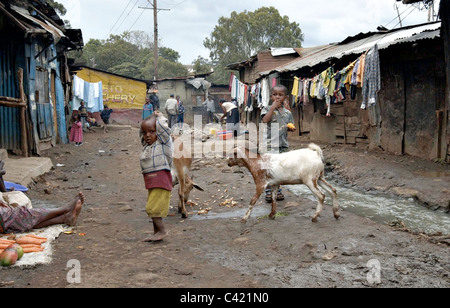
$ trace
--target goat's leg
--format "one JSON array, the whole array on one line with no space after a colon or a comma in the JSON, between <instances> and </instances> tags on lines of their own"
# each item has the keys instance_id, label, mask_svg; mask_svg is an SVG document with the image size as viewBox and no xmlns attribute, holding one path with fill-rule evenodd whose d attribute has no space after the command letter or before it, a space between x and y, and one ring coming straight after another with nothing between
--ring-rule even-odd
<instances>
[{"instance_id":1,"label":"goat's leg","mask_svg":"<svg viewBox=\"0 0 450 308\"><path fill-rule=\"evenodd\" d=\"M183 189L181 184L180 182L179 197L179 211L182 215L182 218L188 218L188 214L186 208L186 201L184 195L184 187Z\"/></svg>"},{"instance_id":2,"label":"goat's leg","mask_svg":"<svg viewBox=\"0 0 450 308\"><path fill-rule=\"evenodd\" d=\"M241 219L242 223L246 223L250 217L253 209L258 200L263 192L265 188L266 187L258 186L257 186L255 195L254 196L252 199L248 210L244 217Z\"/></svg>"},{"instance_id":3,"label":"goat's leg","mask_svg":"<svg viewBox=\"0 0 450 308\"><path fill-rule=\"evenodd\" d=\"M317 223L320 216L323 209L323 204L325 199L325 195L321 192L318 186L317 180L310 180L306 182L305 181L305 185L315 194L318 199L318 204L315 215L314 216L312 220L312 222Z\"/></svg>"},{"instance_id":4,"label":"goat's leg","mask_svg":"<svg viewBox=\"0 0 450 308\"><path fill-rule=\"evenodd\" d=\"M276 203L277 196L279 189L279 187L272 187L272 208L271 212L269 216L270 219L275 220L276 215L277 211L277 201Z\"/></svg>"},{"instance_id":5,"label":"goat's leg","mask_svg":"<svg viewBox=\"0 0 450 308\"><path fill-rule=\"evenodd\" d=\"M330 184L322 177L323 178L319 179L319 185L324 189L331 194L333 201L333 211L335 219L339 219L340 218L340 214L339 209L337 198L337 192L335 188Z\"/></svg>"}]
</instances>

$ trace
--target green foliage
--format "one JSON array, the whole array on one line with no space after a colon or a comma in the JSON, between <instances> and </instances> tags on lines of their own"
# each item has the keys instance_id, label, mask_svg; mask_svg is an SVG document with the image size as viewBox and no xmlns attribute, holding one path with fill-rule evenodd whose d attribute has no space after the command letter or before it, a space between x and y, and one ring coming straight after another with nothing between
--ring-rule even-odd
<instances>
[{"instance_id":1,"label":"green foliage","mask_svg":"<svg viewBox=\"0 0 450 308\"><path fill-rule=\"evenodd\" d=\"M64 16L67 12L67 10L64 5L57 2L53 0L47 0L47 2L50 6L54 8L57 13L62 16Z\"/></svg>"},{"instance_id":2,"label":"green foliage","mask_svg":"<svg viewBox=\"0 0 450 308\"><path fill-rule=\"evenodd\" d=\"M91 39L85 46L82 52L73 52L70 56L75 58L76 63L85 63L87 66L117 74L134 78L146 80L152 80L154 77L154 59L153 42L151 36L142 31L132 31L117 35L112 35L106 40ZM187 76L187 70L182 64L178 62L180 55L177 51L164 47L158 48L159 56L158 67L159 69L158 78L167 78L183 76Z\"/></svg>"},{"instance_id":3,"label":"green foliage","mask_svg":"<svg viewBox=\"0 0 450 308\"><path fill-rule=\"evenodd\" d=\"M221 75L215 77L219 83L228 83L229 73L224 74L220 71L226 72L223 68L230 64L240 62L245 60L256 54L260 51L266 50L272 47L291 47L298 48L302 46L303 34L297 22L290 22L288 16L281 16L276 8L272 7L263 7L253 12L244 11L243 13L232 12L230 18L222 17L220 18L216 27L209 37L204 40L204 46L210 50L210 56L215 68L216 75Z\"/></svg>"},{"instance_id":4,"label":"green foliage","mask_svg":"<svg viewBox=\"0 0 450 308\"><path fill-rule=\"evenodd\" d=\"M195 74L204 74L209 73L212 71L213 67L211 63L206 59L200 56L192 63L194 65L193 69Z\"/></svg>"}]
</instances>

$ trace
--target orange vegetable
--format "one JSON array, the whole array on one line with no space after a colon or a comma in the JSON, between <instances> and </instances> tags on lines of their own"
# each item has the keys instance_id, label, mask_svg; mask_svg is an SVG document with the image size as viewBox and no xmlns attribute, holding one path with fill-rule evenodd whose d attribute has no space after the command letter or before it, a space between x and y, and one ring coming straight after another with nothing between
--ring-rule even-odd
<instances>
[{"instance_id":1,"label":"orange vegetable","mask_svg":"<svg viewBox=\"0 0 450 308\"><path fill-rule=\"evenodd\" d=\"M47 242L47 238L43 237L40 237L33 234L29 234L31 235L27 235L26 237L29 237L41 240L44 242Z\"/></svg>"},{"instance_id":2,"label":"orange vegetable","mask_svg":"<svg viewBox=\"0 0 450 308\"><path fill-rule=\"evenodd\" d=\"M27 248L23 248L25 254L26 253L40 252L44 251L44 248L43 247L31 247Z\"/></svg>"},{"instance_id":3,"label":"orange vegetable","mask_svg":"<svg viewBox=\"0 0 450 308\"><path fill-rule=\"evenodd\" d=\"M24 248L41 248L41 245L35 244L22 244L21 247Z\"/></svg>"},{"instance_id":4,"label":"orange vegetable","mask_svg":"<svg viewBox=\"0 0 450 308\"><path fill-rule=\"evenodd\" d=\"M34 244L41 245L43 242L43 240L40 240L38 239L25 236L16 240L16 242L20 245L30 244Z\"/></svg>"},{"instance_id":5,"label":"orange vegetable","mask_svg":"<svg viewBox=\"0 0 450 308\"><path fill-rule=\"evenodd\" d=\"M16 242L13 240L9 240L1 238L0 239L0 244L7 243L12 244Z\"/></svg>"}]
</instances>

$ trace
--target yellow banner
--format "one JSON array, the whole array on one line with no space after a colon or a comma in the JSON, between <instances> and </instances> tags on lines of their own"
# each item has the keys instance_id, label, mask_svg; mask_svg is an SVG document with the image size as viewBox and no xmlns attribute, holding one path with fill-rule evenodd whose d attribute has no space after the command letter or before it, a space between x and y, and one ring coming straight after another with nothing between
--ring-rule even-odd
<instances>
[{"instance_id":1,"label":"yellow banner","mask_svg":"<svg viewBox=\"0 0 450 308\"><path fill-rule=\"evenodd\" d=\"M142 109L145 102L147 87L146 83L106 73L93 70L84 67L82 70L77 72L77 76L87 82L94 83L102 82L103 86L103 98L104 104L107 104L109 108L116 109Z\"/></svg>"}]
</instances>

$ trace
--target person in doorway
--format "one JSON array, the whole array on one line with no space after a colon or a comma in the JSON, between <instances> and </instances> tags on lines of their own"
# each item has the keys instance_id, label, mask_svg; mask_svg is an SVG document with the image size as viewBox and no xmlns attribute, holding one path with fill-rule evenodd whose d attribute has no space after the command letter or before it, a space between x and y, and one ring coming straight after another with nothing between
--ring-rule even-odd
<instances>
[{"instance_id":1,"label":"person in doorway","mask_svg":"<svg viewBox=\"0 0 450 308\"><path fill-rule=\"evenodd\" d=\"M143 107L143 111L142 118L144 120L148 117L152 115L153 115L154 111L154 107L151 100L149 96L147 96L146 99L146 101Z\"/></svg>"},{"instance_id":2,"label":"person in doorway","mask_svg":"<svg viewBox=\"0 0 450 308\"><path fill-rule=\"evenodd\" d=\"M178 112L178 103L176 99L174 94L171 94L169 99L166 101L165 110L168 115L168 120L169 128L173 128L175 125L177 120Z\"/></svg>"},{"instance_id":3,"label":"person in doorway","mask_svg":"<svg viewBox=\"0 0 450 308\"><path fill-rule=\"evenodd\" d=\"M81 146L83 143L83 131L81 119L80 115L77 114L73 116L73 123L70 132L70 142L75 142L75 146Z\"/></svg>"},{"instance_id":4,"label":"person in doorway","mask_svg":"<svg viewBox=\"0 0 450 308\"><path fill-rule=\"evenodd\" d=\"M224 99L220 100L219 105L222 109L223 111L223 115L220 120L221 123L226 116L226 124L227 122L226 129L228 131L232 131L234 136L237 137L240 133L240 119L239 110L237 106L233 103L231 102L226 102Z\"/></svg>"},{"instance_id":5,"label":"person in doorway","mask_svg":"<svg viewBox=\"0 0 450 308\"><path fill-rule=\"evenodd\" d=\"M144 120L141 126L140 135L143 148L140 158L140 163L145 184L148 194L146 209L147 214L152 220L154 231L154 235L144 240L144 242L161 242L168 235L163 220L168 216L172 190L173 186L171 171L173 161L172 152L172 143L171 130L168 126L167 120L162 113L157 111L150 117Z\"/></svg>"},{"instance_id":6,"label":"person in doorway","mask_svg":"<svg viewBox=\"0 0 450 308\"><path fill-rule=\"evenodd\" d=\"M295 131L295 128L290 128L290 124L294 122L292 114L289 110L285 108L285 103L288 99L288 89L282 85L278 85L273 88L271 97L272 101L272 105L263 109L261 115L263 123L267 124L267 139L268 143L267 148L271 153L284 153L289 151L288 131ZM271 204L272 201L272 190L266 190L266 201ZM277 193L277 201L281 201L285 199L281 189Z\"/></svg>"},{"instance_id":7,"label":"person in doorway","mask_svg":"<svg viewBox=\"0 0 450 308\"><path fill-rule=\"evenodd\" d=\"M80 118L82 125L82 130L86 132L87 126L88 112L84 101L81 101L80 106L78 110L79 112Z\"/></svg>"},{"instance_id":8,"label":"person in doorway","mask_svg":"<svg viewBox=\"0 0 450 308\"><path fill-rule=\"evenodd\" d=\"M101 113L100 116L104 124L104 133L107 133L108 131L108 127L110 119L111 113L115 112L107 106L109 105L104 105L104 109Z\"/></svg>"},{"instance_id":9,"label":"person in doorway","mask_svg":"<svg viewBox=\"0 0 450 308\"><path fill-rule=\"evenodd\" d=\"M214 115L216 111L215 108L215 103L212 97L213 96L208 96L208 99L202 103L205 108L207 113L208 124L209 122L210 124L214 122Z\"/></svg>"}]
</instances>

